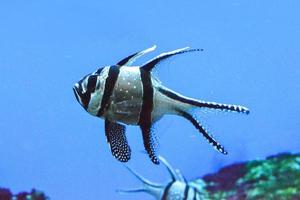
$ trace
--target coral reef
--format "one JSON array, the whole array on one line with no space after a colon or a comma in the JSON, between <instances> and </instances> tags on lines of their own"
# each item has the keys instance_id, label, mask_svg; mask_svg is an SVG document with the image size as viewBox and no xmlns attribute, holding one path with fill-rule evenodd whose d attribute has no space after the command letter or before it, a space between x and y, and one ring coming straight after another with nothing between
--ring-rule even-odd
<instances>
[{"instance_id":1,"label":"coral reef","mask_svg":"<svg viewBox=\"0 0 300 200\"><path fill-rule=\"evenodd\" d=\"M0 188L0 200L49 200L49 198L45 196L46 195L42 192L38 191L34 189L32 189L30 193L26 192L21 192L15 195L13 195L11 191L8 189L4 188Z\"/></svg>"},{"instance_id":2,"label":"coral reef","mask_svg":"<svg viewBox=\"0 0 300 200\"><path fill-rule=\"evenodd\" d=\"M198 189L201 194L197 199L228 200L241 200L245 199L250 200L300 200L300 154L281 153L277 155L268 157L264 160L257 160L230 165L220 169L217 173L205 175L204 177L188 182L189 187ZM13 195L9 189L0 188L0 200L50 200L45 194L34 189L30 193L26 192L23 192Z\"/></svg>"},{"instance_id":3,"label":"coral reef","mask_svg":"<svg viewBox=\"0 0 300 200\"><path fill-rule=\"evenodd\" d=\"M243 200L241 199L254 200L276 199L285 200L300 200L300 154L281 153L277 155L268 157L266 160L259 160L230 165L219 170L218 173L206 175L200 179L196 180L196 182L200 180L205 182L204 188L207 200L209 199Z\"/></svg>"}]
</instances>

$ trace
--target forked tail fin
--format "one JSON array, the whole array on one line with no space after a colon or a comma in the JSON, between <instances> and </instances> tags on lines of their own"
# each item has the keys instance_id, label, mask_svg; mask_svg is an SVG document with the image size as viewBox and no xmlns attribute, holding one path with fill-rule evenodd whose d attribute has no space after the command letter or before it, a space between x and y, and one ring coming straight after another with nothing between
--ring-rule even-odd
<instances>
[{"instance_id":1,"label":"forked tail fin","mask_svg":"<svg viewBox=\"0 0 300 200\"><path fill-rule=\"evenodd\" d=\"M186 111L178 110L179 113L185 118L191 122L204 137L208 142L209 144L213 146L216 150L225 155L229 154L228 153L222 145L214 139L212 135L209 134L207 130L205 130L205 129L199 121L194 116L187 112Z\"/></svg>"},{"instance_id":2,"label":"forked tail fin","mask_svg":"<svg viewBox=\"0 0 300 200\"><path fill-rule=\"evenodd\" d=\"M197 100L190 98L185 97L177 93L166 88L163 88L161 87L157 89L166 96L177 101L201 108L215 109L218 110L230 112L235 112L239 113L248 114L250 113L249 109L243 106L236 105L224 104L212 102L208 102Z\"/></svg>"},{"instance_id":3,"label":"forked tail fin","mask_svg":"<svg viewBox=\"0 0 300 200\"><path fill-rule=\"evenodd\" d=\"M220 104L220 103L200 101L195 99L185 97L175 92L164 87L159 87L158 90L162 94L175 101L173 104L174 109L177 113L185 118L193 124L194 126L205 138L215 149L223 154L227 155L227 152L223 146L213 138L203 126L192 113L191 111L195 108L205 108L218 110L230 112L234 112L238 113L249 114L250 112L248 108L242 106L225 104Z\"/></svg>"}]
</instances>

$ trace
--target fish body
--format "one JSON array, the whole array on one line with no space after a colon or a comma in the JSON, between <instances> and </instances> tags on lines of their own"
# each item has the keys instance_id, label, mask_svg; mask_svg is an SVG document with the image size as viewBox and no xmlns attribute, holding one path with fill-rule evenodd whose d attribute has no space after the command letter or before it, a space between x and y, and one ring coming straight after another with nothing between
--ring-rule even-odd
<instances>
[{"instance_id":1,"label":"fish body","mask_svg":"<svg viewBox=\"0 0 300 200\"><path fill-rule=\"evenodd\" d=\"M121 122L125 124L132 125L137 125L139 121L139 117L142 107L142 100L143 88L140 73L139 67L131 67L123 66L120 70L120 72L113 90L112 94L110 98L110 105L107 109L102 118L108 119L112 121L116 121Z\"/></svg>"},{"instance_id":2,"label":"fish body","mask_svg":"<svg viewBox=\"0 0 300 200\"><path fill-rule=\"evenodd\" d=\"M159 164L156 153L156 143L155 134L153 130L153 125L166 114L171 114L178 115L185 118L191 122L213 147L222 153L227 154L226 150L206 131L193 113L196 108L205 108L249 114L249 110L245 107L241 106L202 101L186 97L169 89L162 85L158 78L154 77L150 71L162 61L172 56L189 52L198 51L202 49L188 49L188 47L161 54L148 62L141 66L131 66L134 61L141 56L155 49L155 46L129 56L120 61L115 65L103 67L83 77L73 88L77 100L87 112L94 116L105 119L105 133L113 155L119 160L126 163L130 158L131 154L131 150L125 134L126 130L125 125L136 125L140 127L143 137L144 146L153 163Z\"/></svg>"},{"instance_id":3,"label":"fish body","mask_svg":"<svg viewBox=\"0 0 300 200\"><path fill-rule=\"evenodd\" d=\"M140 187L135 189L123 190L117 190L118 193L135 193L142 192L150 194L158 200L201 200L205 199L205 194L203 191L203 187L199 184L196 185L192 182L187 182L183 175L181 174L179 170L174 170L170 165L164 158L160 156L159 159L165 166L167 169L171 178L171 180L165 184L160 184L154 183L146 179L128 167L127 168L133 175L144 184Z\"/></svg>"},{"instance_id":4,"label":"fish body","mask_svg":"<svg viewBox=\"0 0 300 200\"><path fill-rule=\"evenodd\" d=\"M111 96L110 99L110 106L107 108L105 113L101 117L112 121L116 121L121 122L128 125L138 125L143 103L143 85L141 77L140 67L130 66L122 66ZM176 114L176 107L179 109L187 109L192 106L189 104L185 104L179 101L177 101L166 96L159 91L164 90L170 90L162 86L158 78L151 76L150 79L152 84L153 92L153 108L151 112L151 122L153 123L159 120L163 115L170 114ZM99 98L95 98L95 100L91 100L89 107L91 110L92 105L99 102ZM96 113L100 107L95 107L91 113Z\"/></svg>"}]
</instances>

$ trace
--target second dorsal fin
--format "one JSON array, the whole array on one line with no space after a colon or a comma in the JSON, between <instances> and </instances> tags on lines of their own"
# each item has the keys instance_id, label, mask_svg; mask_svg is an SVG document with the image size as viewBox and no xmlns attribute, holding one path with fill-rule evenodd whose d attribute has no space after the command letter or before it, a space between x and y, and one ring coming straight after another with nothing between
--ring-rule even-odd
<instances>
[{"instance_id":1,"label":"second dorsal fin","mask_svg":"<svg viewBox=\"0 0 300 200\"><path fill-rule=\"evenodd\" d=\"M189 47L184 47L186 48L177 49L173 51L167 52L161 54L144 64L141 68L146 71L150 72L154 67L162 61L170 57L175 55L180 54L191 52L198 51L203 51L203 49L189 49Z\"/></svg>"}]
</instances>

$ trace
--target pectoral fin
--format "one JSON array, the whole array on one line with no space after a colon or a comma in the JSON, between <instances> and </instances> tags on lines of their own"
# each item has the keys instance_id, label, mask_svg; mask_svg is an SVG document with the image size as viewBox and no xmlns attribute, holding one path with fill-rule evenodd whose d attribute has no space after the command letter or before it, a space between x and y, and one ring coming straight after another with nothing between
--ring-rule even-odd
<instances>
[{"instance_id":1,"label":"pectoral fin","mask_svg":"<svg viewBox=\"0 0 300 200\"><path fill-rule=\"evenodd\" d=\"M127 139L125 133L126 132L126 128L125 126L118 123L109 121L110 120L105 120L105 131L107 139L108 144L109 143L113 156L122 162L126 162L130 159L131 155L131 150L129 145L128 144Z\"/></svg>"}]
</instances>

